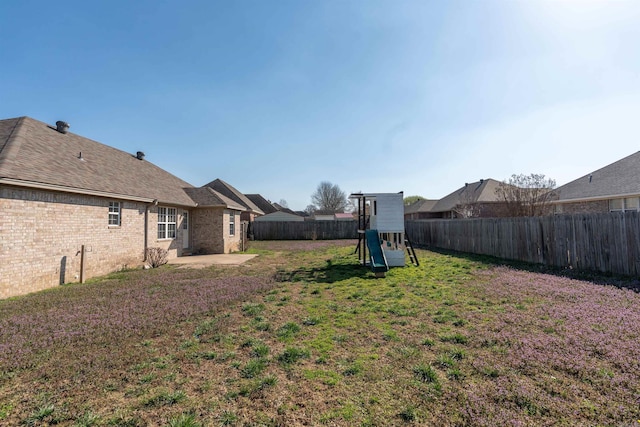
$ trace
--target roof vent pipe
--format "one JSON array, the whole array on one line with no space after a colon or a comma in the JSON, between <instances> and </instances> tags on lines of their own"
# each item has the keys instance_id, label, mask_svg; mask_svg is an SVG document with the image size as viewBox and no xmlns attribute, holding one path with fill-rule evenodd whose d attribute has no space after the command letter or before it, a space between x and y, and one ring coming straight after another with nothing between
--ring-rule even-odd
<instances>
[{"instance_id":1,"label":"roof vent pipe","mask_svg":"<svg viewBox=\"0 0 640 427\"><path fill-rule=\"evenodd\" d=\"M137 151L136 156L137 159L139 160L143 160L145 155L144 152L140 151Z\"/></svg>"},{"instance_id":2,"label":"roof vent pipe","mask_svg":"<svg viewBox=\"0 0 640 427\"><path fill-rule=\"evenodd\" d=\"M57 121L56 124L56 130L61 133L64 134L66 134L67 133L70 126L69 124L63 121Z\"/></svg>"}]
</instances>

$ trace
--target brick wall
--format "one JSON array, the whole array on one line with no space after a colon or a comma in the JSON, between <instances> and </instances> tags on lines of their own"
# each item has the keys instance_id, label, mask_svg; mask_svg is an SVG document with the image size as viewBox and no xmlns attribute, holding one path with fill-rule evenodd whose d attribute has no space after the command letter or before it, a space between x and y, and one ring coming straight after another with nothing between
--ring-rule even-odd
<instances>
[{"instance_id":1,"label":"brick wall","mask_svg":"<svg viewBox=\"0 0 640 427\"><path fill-rule=\"evenodd\" d=\"M599 200L597 201L584 202L572 203L564 203L555 205L555 213L561 214L562 213L568 214L591 213L604 213L609 212L609 200Z\"/></svg>"},{"instance_id":2,"label":"brick wall","mask_svg":"<svg viewBox=\"0 0 640 427\"><path fill-rule=\"evenodd\" d=\"M81 246L85 245L84 279L127 268L142 266L144 247L144 227L146 204L142 203L88 196L0 186L0 298L24 294L56 286L63 283L78 282L80 277ZM178 239L157 241L157 207L151 207L148 217L148 246L160 246L169 250L169 257L177 257L181 251L181 229L178 225ZM108 206L111 201L119 201L121 205L121 226L108 226ZM178 216L183 213L178 208Z\"/></svg>"},{"instance_id":3,"label":"brick wall","mask_svg":"<svg viewBox=\"0 0 640 427\"><path fill-rule=\"evenodd\" d=\"M228 253L240 250L241 226L240 215L236 211L235 218L235 231L234 236L229 236L229 215L230 211L222 208L200 208L193 211L192 215L193 233L192 231L193 241L192 245L194 253L205 254Z\"/></svg>"},{"instance_id":4,"label":"brick wall","mask_svg":"<svg viewBox=\"0 0 640 427\"><path fill-rule=\"evenodd\" d=\"M413 212L415 213L405 214L404 216L405 220L412 220L427 219L442 218L442 215L440 213L422 212Z\"/></svg>"},{"instance_id":5,"label":"brick wall","mask_svg":"<svg viewBox=\"0 0 640 427\"><path fill-rule=\"evenodd\" d=\"M224 253L224 243L222 237L218 231L222 225L223 215L224 210L221 208L201 208L192 211L192 244L193 252L197 254L201 254Z\"/></svg>"}]
</instances>

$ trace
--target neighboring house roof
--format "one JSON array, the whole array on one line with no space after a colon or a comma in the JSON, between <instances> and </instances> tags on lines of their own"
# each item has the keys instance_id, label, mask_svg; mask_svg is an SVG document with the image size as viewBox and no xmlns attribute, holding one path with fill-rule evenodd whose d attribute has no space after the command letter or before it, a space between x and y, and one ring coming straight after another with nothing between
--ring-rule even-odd
<instances>
[{"instance_id":1,"label":"neighboring house roof","mask_svg":"<svg viewBox=\"0 0 640 427\"><path fill-rule=\"evenodd\" d=\"M420 199L404 207L404 213L407 214L426 212L430 212L431 210L436 204L439 200L424 199Z\"/></svg>"},{"instance_id":2,"label":"neighboring house roof","mask_svg":"<svg viewBox=\"0 0 640 427\"><path fill-rule=\"evenodd\" d=\"M456 206L484 202L495 202L499 201L496 190L502 183L493 179L484 179L477 182L469 183L439 200L431 207L430 212L445 212L454 210Z\"/></svg>"},{"instance_id":3,"label":"neighboring house roof","mask_svg":"<svg viewBox=\"0 0 640 427\"><path fill-rule=\"evenodd\" d=\"M126 199L149 201L156 200L160 203L184 206L195 206L195 202L182 190L193 186L147 161L138 159L135 154L128 153L72 133L60 133L56 128L28 117L20 117L12 119L0 120L0 183L45 189Z\"/></svg>"},{"instance_id":4,"label":"neighboring house roof","mask_svg":"<svg viewBox=\"0 0 640 427\"><path fill-rule=\"evenodd\" d=\"M266 214L273 213L279 210L270 202L261 195L259 194L245 194L246 197L252 202L261 210Z\"/></svg>"},{"instance_id":5,"label":"neighboring house roof","mask_svg":"<svg viewBox=\"0 0 640 427\"><path fill-rule=\"evenodd\" d=\"M586 200L593 200L640 195L640 151L568 183L553 191L559 196L557 202L564 202Z\"/></svg>"},{"instance_id":6,"label":"neighboring house roof","mask_svg":"<svg viewBox=\"0 0 640 427\"><path fill-rule=\"evenodd\" d=\"M335 219L340 220L350 220L354 219L354 217L352 213L335 213Z\"/></svg>"},{"instance_id":7,"label":"neighboring house roof","mask_svg":"<svg viewBox=\"0 0 640 427\"><path fill-rule=\"evenodd\" d=\"M246 210L248 210L252 212L260 215L264 215L264 212L259 208L250 200L246 196L229 184L219 178L205 185L206 187L210 187L225 196L244 206Z\"/></svg>"},{"instance_id":8,"label":"neighboring house roof","mask_svg":"<svg viewBox=\"0 0 640 427\"><path fill-rule=\"evenodd\" d=\"M186 188L185 191L193 201L197 203L199 207L222 207L235 210L244 211L246 208L238 203L223 195L209 187L201 187L199 188Z\"/></svg>"},{"instance_id":9,"label":"neighboring house roof","mask_svg":"<svg viewBox=\"0 0 640 427\"><path fill-rule=\"evenodd\" d=\"M254 221L263 222L273 222L300 221L304 221L304 217L296 214L292 214L288 212L282 211L276 211L265 215L257 217Z\"/></svg>"},{"instance_id":10,"label":"neighboring house roof","mask_svg":"<svg viewBox=\"0 0 640 427\"><path fill-rule=\"evenodd\" d=\"M299 215L296 213L292 210L277 203L273 203L273 206L279 211L284 212L295 215Z\"/></svg>"},{"instance_id":11,"label":"neighboring house roof","mask_svg":"<svg viewBox=\"0 0 640 427\"><path fill-rule=\"evenodd\" d=\"M314 213L313 218L316 220L335 220L335 218L334 214L318 214Z\"/></svg>"}]
</instances>

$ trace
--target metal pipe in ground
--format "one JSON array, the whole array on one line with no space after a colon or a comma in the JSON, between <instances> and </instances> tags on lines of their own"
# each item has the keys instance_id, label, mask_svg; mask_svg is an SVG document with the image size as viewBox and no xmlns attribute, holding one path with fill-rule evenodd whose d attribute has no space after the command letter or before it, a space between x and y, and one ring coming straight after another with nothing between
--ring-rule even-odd
<instances>
[{"instance_id":1,"label":"metal pipe in ground","mask_svg":"<svg viewBox=\"0 0 640 427\"><path fill-rule=\"evenodd\" d=\"M84 278L85 258L85 245L81 245L81 249L80 254L81 258L80 259L80 283L84 283Z\"/></svg>"}]
</instances>

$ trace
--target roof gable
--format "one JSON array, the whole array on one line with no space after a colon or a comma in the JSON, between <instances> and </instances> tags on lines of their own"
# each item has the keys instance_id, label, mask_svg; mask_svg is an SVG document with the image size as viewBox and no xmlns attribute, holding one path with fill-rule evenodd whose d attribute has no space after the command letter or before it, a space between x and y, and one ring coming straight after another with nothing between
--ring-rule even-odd
<instances>
[{"instance_id":1,"label":"roof gable","mask_svg":"<svg viewBox=\"0 0 640 427\"><path fill-rule=\"evenodd\" d=\"M217 179L205 185L206 187L210 187L212 188L221 194L229 198L242 205L246 209L258 214L262 215L265 213L260 209L250 200L247 197L232 186L221 179Z\"/></svg>"},{"instance_id":2,"label":"roof gable","mask_svg":"<svg viewBox=\"0 0 640 427\"><path fill-rule=\"evenodd\" d=\"M277 203L273 203L273 205L278 211L285 212L295 215L297 215L294 211L289 208L283 206Z\"/></svg>"},{"instance_id":3,"label":"roof gable","mask_svg":"<svg viewBox=\"0 0 640 427\"><path fill-rule=\"evenodd\" d=\"M453 192L441 199L431 208L430 212L444 212L453 210L456 206L481 202L493 202L500 201L495 191L501 183L493 179L484 179L476 182L469 183Z\"/></svg>"},{"instance_id":4,"label":"roof gable","mask_svg":"<svg viewBox=\"0 0 640 427\"><path fill-rule=\"evenodd\" d=\"M134 155L69 132L64 134L42 122L26 117L16 119L0 120L0 179L10 180L18 185L45 185L65 190L81 193L97 192L124 198L129 197L156 200L161 203L188 206L196 205L183 189L193 186L147 161L139 159Z\"/></svg>"},{"instance_id":5,"label":"roof gable","mask_svg":"<svg viewBox=\"0 0 640 427\"><path fill-rule=\"evenodd\" d=\"M580 200L587 199L602 199L606 198L636 195L640 195L640 151L626 157L559 187L554 191L558 196L558 201Z\"/></svg>"},{"instance_id":6,"label":"roof gable","mask_svg":"<svg viewBox=\"0 0 640 427\"><path fill-rule=\"evenodd\" d=\"M246 210L246 208L209 187L201 187L199 188L185 188L185 191L193 201L197 203L198 207L222 207L242 211Z\"/></svg>"},{"instance_id":7,"label":"roof gable","mask_svg":"<svg viewBox=\"0 0 640 427\"><path fill-rule=\"evenodd\" d=\"M424 199L420 199L409 205L405 205L404 209L404 213L407 214L423 212L430 212L431 210L436 204L439 200Z\"/></svg>"}]
</instances>

